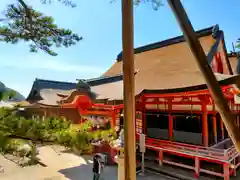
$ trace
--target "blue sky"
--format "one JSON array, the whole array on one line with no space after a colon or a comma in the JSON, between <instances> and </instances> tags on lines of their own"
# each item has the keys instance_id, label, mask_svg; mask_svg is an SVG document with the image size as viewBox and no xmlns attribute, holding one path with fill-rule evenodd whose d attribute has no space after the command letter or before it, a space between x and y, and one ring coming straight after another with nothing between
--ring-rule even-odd
<instances>
[{"instance_id":1,"label":"blue sky","mask_svg":"<svg viewBox=\"0 0 240 180\"><path fill-rule=\"evenodd\" d=\"M85 38L77 45L66 49L62 48L56 49L58 56L52 57L41 52L37 53L30 53L27 44L21 43L15 45L0 43L1 60L0 67L0 80L8 86L27 96L35 78L40 78L54 80L75 82L76 79L87 78L91 78L99 76L109 67L114 63L117 55L121 50L121 7L120 0L116 0L115 2L110 4L108 0L74 0L78 3L78 7L73 9L56 2L50 5L44 5L40 4L40 0L31 0L31 5L36 9L46 14L54 17L56 22L60 27L69 28ZM201 29L215 24L219 24L221 29L224 30L228 50L232 49L231 43L236 41L240 34L240 26L237 19L240 19L240 14L238 11L240 4L239 0L224 1L214 0L182 0L184 5L195 29ZM143 4L134 8L135 12L135 47L140 46L170 38L182 34L171 11L166 2L164 6L157 11L153 10L150 4ZM17 0L0 0L0 10L4 10L7 4Z\"/></svg>"}]
</instances>

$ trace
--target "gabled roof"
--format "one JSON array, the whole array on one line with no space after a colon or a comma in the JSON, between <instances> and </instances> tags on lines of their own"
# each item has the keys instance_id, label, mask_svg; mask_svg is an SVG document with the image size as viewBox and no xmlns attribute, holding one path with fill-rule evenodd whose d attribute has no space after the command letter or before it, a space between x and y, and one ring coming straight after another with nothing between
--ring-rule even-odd
<instances>
[{"instance_id":1,"label":"gabled roof","mask_svg":"<svg viewBox=\"0 0 240 180\"><path fill-rule=\"evenodd\" d=\"M112 76L103 76L96 78L88 79L84 81L89 84L91 86L95 86L108 83L112 82L116 82L121 80L123 79L123 75L121 72L120 74Z\"/></svg>"},{"instance_id":2,"label":"gabled roof","mask_svg":"<svg viewBox=\"0 0 240 180\"><path fill-rule=\"evenodd\" d=\"M240 67L237 66L239 66L238 62L239 64L238 60L239 58L238 57L238 53L236 52L230 52L228 55L228 56L232 70L233 70L234 74L238 74L238 72L240 69L239 70Z\"/></svg>"},{"instance_id":3,"label":"gabled roof","mask_svg":"<svg viewBox=\"0 0 240 180\"><path fill-rule=\"evenodd\" d=\"M53 89L66 90L70 90L80 88L89 88L89 85L88 84L81 81L79 81L79 84L71 82L56 81L52 80L36 79L33 84L34 88L39 90L44 89Z\"/></svg>"},{"instance_id":4,"label":"gabled roof","mask_svg":"<svg viewBox=\"0 0 240 180\"><path fill-rule=\"evenodd\" d=\"M121 73L116 75L110 76L103 76L96 78L89 79L83 80L81 80L87 83L87 84L91 86L91 87L100 85L110 83L117 82L123 80L123 73ZM136 73L134 74L136 74L140 71L138 70L134 72ZM82 81L80 80L76 79L79 81Z\"/></svg>"},{"instance_id":5,"label":"gabled roof","mask_svg":"<svg viewBox=\"0 0 240 180\"><path fill-rule=\"evenodd\" d=\"M175 91L173 90L187 91L198 88L206 88L205 81L197 65L193 55L188 45L185 41L183 36L179 36L167 40L155 43L135 49L134 62L135 60L135 69L140 70L135 76L135 95L137 95L144 91L146 92L152 90L165 93ZM107 80L108 78L108 83L104 82L104 77L102 77L94 84L99 84L91 87L92 91L98 94L98 99L116 99L114 100L122 99L123 95L123 80L113 81L114 77L122 73L122 69L121 52L117 60L104 75ZM216 48L215 45L220 35L223 37L223 31L220 30L218 26L213 26L196 32L204 50L207 55L212 49L212 47ZM228 75L229 71L227 65L227 60L224 56L224 44L221 42L217 50L221 52L224 69L224 73ZM223 84L230 83L229 77L224 77L224 81L218 74L217 76L218 80ZM209 64L213 62L210 60Z\"/></svg>"},{"instance_id":6,"label":"gabled roof","mask_svg":"<svg viewBox=\"0 0 240 180\"><path fill-rule=\"evenodd\" d=\"M138 85L135 84L135 95L138 96L142 94L143 93L165 93L163 94L172 93L179 93L207 89L207 86L203 78L199 79L198 77L197 81L193 81L193 83L188 86L182 86L171 88L162 88L162 84L155 83L155 86L150 87L149 89L146 85L146 88L138 89ZM97 99L119 100L123 100L123 80L118 80L120 81L116 81L91 87L91 91L97 94ZM225 86L229 85L234 84L240 80L240 75L225 75L217 73L215 73L215 75L218 81L221 86Z\"/></svg>"},{"instance_id":7,"label":"gabled roof","mask_svg":"<svg viewBox=\"0 0 240 180\"><path fill-rule=\"evenodd\" d=\"M94 96L91 92L90 87L87 83L83 81L79 81L78 83L67 82L55 81L50 80L36 79L33 84L32 88L29 95L27 99L29 101L31 101L46 105L50 105L55 106L53 105L58 105L58 103L63 97L67 97L68 96L74 91L79 91L83 92L88 93L90 97L94 97Z\"/></svg>"},{"instance_id":8,"label":"gabled roof","mask_svg":"<svg viewBox=\"0 0 240 180\"><path fill-rule=\"evenodd\" d=\"M177 44L185 41L185 40L184 36L178 36L173 38L172 38L158 42L149 44L144 46L140 47L134 49L134 54L142 53L143 52L152 50L162 48L166 46ZM197 31L196 32L198 36L198 37L202 37L210 35L214 35L214 28L219 26L217 25L216 25ZM121 61L122 59L122 52L120 52L117 56L117 61Z\"/></svg>"}]
</instances>

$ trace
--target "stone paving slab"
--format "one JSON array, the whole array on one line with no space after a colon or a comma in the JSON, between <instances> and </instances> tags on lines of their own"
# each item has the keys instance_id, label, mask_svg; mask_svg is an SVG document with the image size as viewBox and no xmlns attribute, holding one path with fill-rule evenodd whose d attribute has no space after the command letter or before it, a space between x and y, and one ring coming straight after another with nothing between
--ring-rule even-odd
<instances>
[{"instance_id":1,"label":"stone paving slab","mask_svg":"<svg viewBox=\"0 0 240 180\"><path fill-rule=\"evenodd\" d=\"M0 164L2 167L4 172L7 173L11 173L21 168L13 162L9 160L7 160L4 156L0 154ZM1 172L0 174L2 174Z\"/></svg>"},{"instance_id":2,"label":"stone paving slab","mask_svg":"<svg viewBox=\"0 0 240 180\"><path fill-rule=\"evenodd\" d=\"M63 174L67 179L74 180L91 180L93 176L92 173L92 166L88 165L84 165L86 166L80 166L67 169L60 170L59 172ZM104 168L104 172L101 174L100 179L101 180L117 180L117 166L109 166ZM137 175L137 180L176 180L176 179L168 177L158 174L146 171L144 175Z\"/></svg>"},{"instance_id":3,"label":"stone paving slab","mask_svg":"<svg viewBox=\"0 0 240 180\"><path fill-rule=\"evenodd\" d=\"M10 173L4 173L0 174L0 179L3 180L40 180L49 179L49 178L53 180L68 180L60 173L56 172L56 171L49 168L37 166L30 166L28 167L22 168Z\"/></svg>"},{"instance_id":4,"label":"stone paving slab","mask_svg":"<svg viewBox=\"0 0 240 180\"><path fill-rule=\"evenodd\" d=\"M92 156L78 156L71 152L65 151L64 149L57 147L52 148L52 146L45 146L39 148L39 157L42 163L48 167L44 167L39 165L22 168L18 166L14 163L6 159L2 156L0 156L0 163L4 166L5 172L0 174L0 180L92 180L93 176L92 171ZM117 166L108 166L105 167L100 179L101 180L117 180ZM175 180L175 179L154 173L146 172L145 176L137 176L137 180Z\"/></svg>"}]
</instances>

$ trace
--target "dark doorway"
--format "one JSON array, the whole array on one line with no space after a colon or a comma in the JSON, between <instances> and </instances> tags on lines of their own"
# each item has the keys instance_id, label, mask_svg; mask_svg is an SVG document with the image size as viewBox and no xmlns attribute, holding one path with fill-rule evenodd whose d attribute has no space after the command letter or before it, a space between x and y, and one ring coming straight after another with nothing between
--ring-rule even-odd
<instances>
[{"instance_id":1,"label":"dark doorway","mask_svg":"<svg viewBox=\"0 0 240 180\"><path fill-rule=\"evenodd\" d=\"M197 145L202 145L202 127L201 116L192 114L190 115L173 115L175 116L174 121L174 128L173 133L174 141L185 143L187 143Z\"/></svg>"},{"instance_id":2,"label":"dark doorway","mask_svg":"<svg viewBox=\"0 0 240 180\"><path fill-rule=\"evenodd\" d=\"M215 143L214 131L213 122L213 116L215 115L208 115L208 136L209 140L208 138L209 144L209 146L216 144Z\"/></svg>"},{"instance_id":3,"label":"dark doorway","mask_svg":"<svg viewBox=\"0 0 240 180\"><path fill-rule=\"evenodd\" d=\"M146 117L147 135L148 137L153 138L168 140L169 139L168 130L169 125L168 114L162 113L153 113L148 112L146 113Z\"/></svg>"}]
</instances>

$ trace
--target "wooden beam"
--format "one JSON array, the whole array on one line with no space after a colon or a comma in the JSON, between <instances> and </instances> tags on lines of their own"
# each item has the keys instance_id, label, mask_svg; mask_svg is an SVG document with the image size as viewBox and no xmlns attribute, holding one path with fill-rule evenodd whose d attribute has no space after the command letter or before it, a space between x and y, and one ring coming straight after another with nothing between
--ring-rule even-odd
<instances>
[{"instance_id":1,"label":"wooden beam","mask_svg":"<svg viewBox=\"0 0 240 180\"><path fill-rule=\"evenodd\" d=\"M200 105L203 104L199 101L198 103L197 101L193 102L188 102L181 101L177 102L171 102L172 105ZM151 102L147 102L144 104L149 105L157 105L166 104L166 102L162 101L155 101Z\"/></svg>"},{"instance_id":2,"label":"wooden beam","mask_svg":"<svg viewBox=\"0 0 240 180\"><path fill-rule=\"evenodd\" d=\"M188 17L180 1L181 0L168 0L168 2L176 17L181 28L183 32L187 42L194 56L196 61L209 89L220 114L221 114L223 120L227 130L238 152L240 152L240 134L239 130L234 124L234 117L222 92L218 82L209 65L204 51L199 41Z\"/></svg>"},{"instance_id":3,"label":"wooden beam","mask_svg":"<svg viewBox=\"0 0 240 180\"><path fill-rule=\"evenodd\" d=\"M125 176L125 180L136 180L136 145L135 122L135 95L134 64L134 45L133 36L134 38L133 31L133 0L122 0L122 40L123 54L122 58L123 64L123 75L124 97L124 163L125 167L124 170Z\"/></svg>"}]
</instances>

